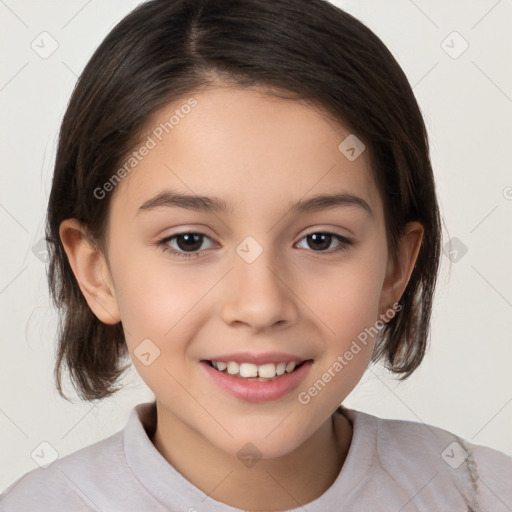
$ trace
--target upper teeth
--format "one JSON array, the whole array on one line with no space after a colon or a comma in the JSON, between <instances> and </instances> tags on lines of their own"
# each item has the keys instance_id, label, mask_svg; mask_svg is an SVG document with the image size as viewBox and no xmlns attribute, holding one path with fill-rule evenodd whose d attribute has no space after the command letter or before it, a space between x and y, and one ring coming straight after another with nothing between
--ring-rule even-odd
<instances>
[{"instance_id":1,"label":"upper teeth","mask_svg":"<svg viewBox=\"0 0 512 512\"><path fill-rule=\"evenodd\" d=\"M224 371L227 367L227 373L233 375L239 374L242 377L254 377L271 378L282 375L286 372L289 373L293 371L297 363L293 361L286 363L287 362L273 363L269 363L261 365L257 365L250 363L239 363L232 361L227 362L217 361L212 361L213 366L220 371Z\"/></svg>"}]
</instances>

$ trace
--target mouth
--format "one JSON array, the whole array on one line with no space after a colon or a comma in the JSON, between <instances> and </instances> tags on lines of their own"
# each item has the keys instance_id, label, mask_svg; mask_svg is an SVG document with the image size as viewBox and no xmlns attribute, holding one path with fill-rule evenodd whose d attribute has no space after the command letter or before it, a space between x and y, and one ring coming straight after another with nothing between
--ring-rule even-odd
<instances>
[{"instance_id":1,"label":"mouth","mask_svg":"<svg viewBox=\"0 0 512 512\"><path fill-rule=\"evenodd\" d=\"M251 363L238 363L233 361L225 362L209 360L200 360L200 366L204 374L216 388L240 400L253 403L277 400L287 398L307 378L314 363L313 359L275 363L268 363L258 366Z\"/></svg>"}]
</instances>

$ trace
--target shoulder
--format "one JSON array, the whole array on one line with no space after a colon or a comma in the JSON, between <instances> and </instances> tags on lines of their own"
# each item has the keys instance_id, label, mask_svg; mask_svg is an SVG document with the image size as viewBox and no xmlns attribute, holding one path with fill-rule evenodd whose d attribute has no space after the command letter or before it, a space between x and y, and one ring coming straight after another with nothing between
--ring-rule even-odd
<instances>
[{"instance_id":1,"label":"shoulder","mask_svg":"<svg viewBox=\"0 0 512 512\"><path fill-rule=\"evenodd\" d=\"M94 486L90 485L97 479L104 484L115 477L115 471L109 471L109 468L121 467L124 459L122 430L107 438L58 459L46 468L40 467L30 471L11 484L0 496L0 511L5 512L20 512L24 511L41 512L66 509L78 512L96 510L94 503L94 498L88 490Z\"/></svg>"},{"instance_id":2,"label":"shoulder","mask_svg":"<svg viewBox=\"0 0 512 512\"><path fill-rule=\"evenodd\" d=\"M482 502L487 504L486 510L498 511L504 510L508 511L512 510L512 457L501 452L485 446L477 445L470 445L476 462L476 467L479 477L479 491Z\"/></svg>"},{"instance_id":3,"label":"shoulder","mask_svg":"<svg viewBox=\"0 0 512 512\"><path fill-rule=\"evenodd\" d=\"M512 457L492 448L474 444L444 429L427 424L404 420L384 419L359 411L349 409L346 414L354 423L354 428L363 427L368 432L373 432L375 456L378 465L404 489L410 486L409 492L416 491L424 485L423 495L440 493L449 496L460 496L476 510L503 511L512 509Z\"/></svg>"}]
</instances>

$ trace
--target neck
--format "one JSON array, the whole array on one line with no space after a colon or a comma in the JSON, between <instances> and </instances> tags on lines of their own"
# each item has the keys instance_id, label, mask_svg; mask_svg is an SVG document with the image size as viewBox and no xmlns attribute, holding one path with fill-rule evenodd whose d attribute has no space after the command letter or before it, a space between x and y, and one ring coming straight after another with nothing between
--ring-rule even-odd
<instances>
[{"instance_id":1,"label":"neck","mask_svg":"<svg viewBox=\"0 0 512 512\"><path fill-rule=\"evenodd\" d=\"M320 428L301 445L293 451L278 458L260 459L253 465L246 466L240 463L240 459L213 446L198 432L187 427L174 416L160 409L157 402L157 425L152 441L156 448L170 464L189 481L212 499L240 509L266 512L291 509L305 505L321 496L334 482L339 474L346 458L352 437L352 426L344 415L336 413L322 424Z\"/></svg>"}]
</instances>

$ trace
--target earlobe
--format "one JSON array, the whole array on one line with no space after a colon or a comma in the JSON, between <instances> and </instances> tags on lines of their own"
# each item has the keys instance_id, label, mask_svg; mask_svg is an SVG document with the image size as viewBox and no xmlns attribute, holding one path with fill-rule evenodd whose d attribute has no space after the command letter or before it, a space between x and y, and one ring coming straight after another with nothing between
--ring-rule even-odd
<instances>
[{"instance_id":1,"label":"earlobe","mask_svg":"<svg viewBox=\"0 0 512 512\"><path fill-rule=\"evenodd\" d=\"M388 264L379 307L381 311L389 309L393 304L399 301L406 288L415 265L423 239L424 229L420 223L416 222L410 222L405 226L404 233L399 242L399 252L396 264L392 264L391 260Z\"/></svg>"},{"instance_id":2,"label":"earlobe","mask_svg":"<svg viewBox=\"0 0 512 512\"><path fill-rule=\"evenodd\" d=\"M80 288L90 308L100 321L107 324L117 324L120 320L119 311L112 280L105 256L89 243L86 237L87 229L76 219L66 219L60 224L59 234L71 267Z\"/></svg>"}]
</instances>

